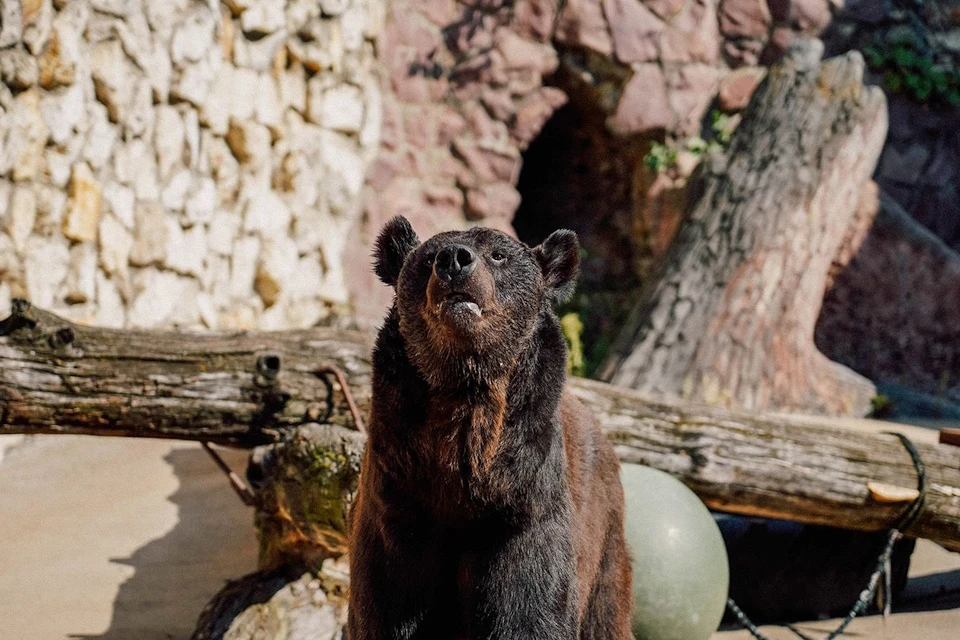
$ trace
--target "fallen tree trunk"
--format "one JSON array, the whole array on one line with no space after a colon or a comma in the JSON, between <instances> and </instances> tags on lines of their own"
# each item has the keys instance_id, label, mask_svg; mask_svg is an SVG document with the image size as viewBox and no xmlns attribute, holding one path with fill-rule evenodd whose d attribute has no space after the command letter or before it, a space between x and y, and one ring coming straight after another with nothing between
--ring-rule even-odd
<instances>
[{"instance_id":1,"label":"fallen tree trunk","mask_svg":"<svg viewBox=\"0 0 960 640\"><path fill-rule=\"evenodd\" d=\"M910 534L937 541L947 548L960 551L960 455L957 449L933 444L935 433L882 422L749 413L660 400L594 381L579 380L573 390L599 417L621 460L647 465L673 474L690 487L711 509L743 515L783 519L867 531L889 528L916 494L905 494L904 501L885 502L882 489L875 495L868 486L886 485L908 489L918 486L913 462L898 438L883 431L899 431L914 440L926 468L929 481L926 509Z\"/></svg>"},{"instance_id":2,"label":"fallen tree trunk","mask_svg":"<svg viewBox=\"0 0 960 640\"><path fill-rule=\"evenodd\" d=\"M369 334L325 329L297 331L203 334L151 331L121 331L78 326L18 300L13 315L0 324L0 433L64 433L175 438L215 442L245 448L276 441L299 424L322 422L352 425L349 408L318 368L332 364L343 370L363 414L369 406ZM878 423L746 413L659 400L599 382L573 378L570 388L596 413L622 460L660 468L680 478L713 509L863 530L887 528L905 508L906 502L882 502L871 497L868 481L911 489L917 485L911 458L896 438L876 432ZM955 448L917 441L930 478L927 506L911 533L960 551L960 459ZM899 425L885 425L892 430L905 430Z\"/></svg>"},{"instance_id":3,"label":"fallen tree trunk","mask_svg":"<svg viewBox=\"0 0 960 640\"><path fill-rule=\"evenodd\" d=\"M332 330L269 332L201 333L114 330L79 326L21 301L15 301L12 316L0 323L0 373L0 433L67 433L198 440L245 448L276 441L281 430L309 422L352 423L347 404L336 400L333 377L319 371L325 362L340 367L363 408L369 403L370 339L362 334Z\"/></svg>"}]
</instances>

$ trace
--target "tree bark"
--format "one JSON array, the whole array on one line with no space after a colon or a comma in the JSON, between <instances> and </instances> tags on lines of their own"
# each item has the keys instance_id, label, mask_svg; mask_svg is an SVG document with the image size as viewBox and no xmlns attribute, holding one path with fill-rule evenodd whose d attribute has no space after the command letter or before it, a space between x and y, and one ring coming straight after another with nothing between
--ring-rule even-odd
<instances>
[{"instance_id":1,"label":"tree bark","mask_svg":"<svg viewBox=\"0 0 960 640\"><path fill-rule=\"evenodd\" d=\"M362 407L369 404L370 335L329 329L277 332L196 333L151 331L125 331L79 326L21 301L15 301L13 314L0 325L0 376L0 433L62 433L173 438L204 441L247 448L279 440L283 431L314 421L352 426L353 421L342 394L336 393L334 377L319 370L326 364L337 364Z\"/></svg>"},{"instance_id":2,"label":"tree bark","mask_svg":"<svg viewBox=\"0 0 960 640\"><path fill-rule=\"evenodd\" d=\"M704 162L687 215L653 286L641 295L601 370L603 380L649 393L759 411L783 409L832 414L865 415L875 391L869 381L826 359L813 345L813 331L821 306L829 270L845 238L851 237L850 225L871 223L855 215L858 196L873 170L886 134L885 100L879 88L862 86L863 58L856 52L821 63L822 43L810 41L792 49L758 89L727 149Z\"/></svg>"},{"instance_id":3,"label":"tree bark","mask_svg":"<svg viewBox=\"0 0 960 640\"><path fill-rule=\"evenodd\" d=\"M358 332L318 329L301 331L210 334L123 331L82 327L18 301L13 315L0 324L0 433L71 433L180 438L247 447L305 437L312 430L297 428L316 421L353 425L343 394L332 392L316 371L325 364L342 368L362 413L368 411L370 395L370 336ZM897 439L876 432L884 423L754 414L666 401L591 380L571 379L570 387L598 417L622 460L646 464L675 475L696 491L709 507L726 512L773 517L870 531L890 526L909 503L876 501L866 483L875 482L909 489L917 485L912 461ZM343 543L346 503L352 496L362 437L322 428L308 447L296 442L289 453L274 454L281 477L290 460L335 460L336 467L322 466L320 476L336 482L318 492L304 492L274 484L269 497L260 496L282 520L269 524L277 533L261 547L266 558L282 559L293 546L301 556L305 537L327 550ZM955 449L930 442L935 432L912 430L931 479L927 507L911 532L960 551L960 470ZM326 533L312 529L317 514L323 514Z\"/></svg>"},{"instance_id":4,"label":"tree bark","mask_svg":"<svg viewBox=\"0 0 960 640\"><path fill-rule=\"evenodd\" d=\"M909 490L917 487L917 476L911 458L898 438L884 431L903 433L914 441L925 465L929 484L925 509L909 534L934 540L949 549L960 551L960 470L956 448L936 444L936 432L908 426L868 420L777 414L757 414L653 398L596 381L577 380L572 390L600 420L621 461L642 464L666 471L682 480L713 510L743 515L783 519L865 531L888 529L907 507L914 493L906 491L902 499L886 502L895 487Z\"/></svg>"}]
</instances>

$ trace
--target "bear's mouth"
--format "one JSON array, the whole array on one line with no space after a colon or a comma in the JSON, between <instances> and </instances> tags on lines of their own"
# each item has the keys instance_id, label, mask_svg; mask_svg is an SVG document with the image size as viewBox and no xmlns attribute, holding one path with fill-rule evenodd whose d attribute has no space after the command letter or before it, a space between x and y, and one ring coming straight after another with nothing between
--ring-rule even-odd
<instances>
[{"instance_id":1,"label":"bear's mouth","mask_svg":"<svg viewBox=\"0 0 960 640\"><path fill-rule=\"evenodd\" d=\"M443 300L442 305L445 309L451 312L468 312L478 317L482 317L482 309L477 303L474 297L464 292L455 291L446 295Z\"/></svg>"}]
</instances>

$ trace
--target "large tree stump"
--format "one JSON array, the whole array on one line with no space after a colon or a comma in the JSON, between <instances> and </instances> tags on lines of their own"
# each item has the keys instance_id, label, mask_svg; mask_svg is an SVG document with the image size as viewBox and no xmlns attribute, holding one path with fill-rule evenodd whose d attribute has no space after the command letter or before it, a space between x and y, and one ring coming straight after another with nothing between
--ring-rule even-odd
<instances>
[{"instance_id":1,"label":"large tree stump","mask_svg":"<svg viewBox=\"0 0 960 640\"><path fill-rule=\"evenodd\" d=\"M705 161L689 210L654 285L639 299L600 372L605 381L644 392L754 410L787 409L833 414L866 414L874 389L870 383L848 369L829 361L814 347L813 334L831 265L855 221L856 202L877 161L886 133L886 104L881 89L862 85L863 59L855 52L821 63L822 43L813 40L794 47L757 90L727 150Z\"/></svg>"},{"instance_id":2,"label":"large tree stump","mask_svg":"<svg viewBox=\"0 0 960 640\"><path fill-rule=\"evenodd\" d=\"M307 424L297 428L279 443L255 448L248 467L247 477L254 484L256 513L255 520L260 548L258 564L260 570L271 570L289 566L317 569L325 559L346 554L349 511L358 485L362 456L366 441L364 434L336 425Z\"/></svg>"}]
</instances>

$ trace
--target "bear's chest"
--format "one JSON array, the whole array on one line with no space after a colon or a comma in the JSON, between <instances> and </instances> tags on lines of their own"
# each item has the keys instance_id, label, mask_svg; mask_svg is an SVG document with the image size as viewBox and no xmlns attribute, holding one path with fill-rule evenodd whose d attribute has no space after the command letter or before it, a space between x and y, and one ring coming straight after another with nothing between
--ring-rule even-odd
<instances>
[{"instance_id":1,"label":"bear's chest","mask_svg":"<svg viewBox=\"0 0 960 640\"><path fill-rule=\"evenodd\" d=\"M473 512L483 507L502 504L510 501L510 471L502 462L503 447L502 434L505 427L502 419L494 420L485 411L464 413L450 413L441 406L430 412L421 433L416 479L423 485L423 498L439 516Z\"/></svg>"},{"instance_id":2,"label":"bear's chest","mask_svg":"<svg viewBox=\"0 0 960 640\"><path fill-rule=\"evenodd\" d=\"M541 428L509 419L504 411L488 406L470 412L439 404L429 406L424 423L411 430L411 437L403 443L403 454L391 457L408 461L401 469L393 467L392 472L403 477L398 479L405 488L404 494L417 500L418 511L429 513L439 522L468 521L494 513L511 513L523 510L531 492L542 483L539 475L560 476L564 466L562 436L547 424Z\"/></svg>"}]
</instances>

